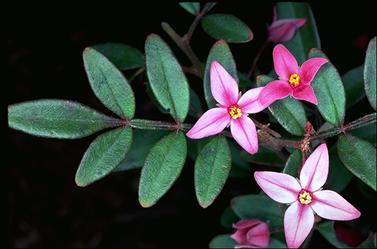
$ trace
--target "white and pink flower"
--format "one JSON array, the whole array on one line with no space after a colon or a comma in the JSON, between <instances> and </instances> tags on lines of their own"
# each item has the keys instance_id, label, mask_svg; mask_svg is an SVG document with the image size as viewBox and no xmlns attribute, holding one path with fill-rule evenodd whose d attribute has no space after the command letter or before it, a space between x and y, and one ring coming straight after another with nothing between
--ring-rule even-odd
<instances>
[{"instance_id":1,"label":"white and pink flower","mask_svg":"<svg viewBox=\"0 0 377 249\"><path fill-rule=\"evenodd\" d=\"M329 161L328 150L326 144L320 144L305 162L301 171L299 180L289 175L282 173L263 171L259 171L255 172L254 176L257 183L268 196L277 202L290 205L286 211L284 217L284 226L286 242L289 248L298 248L306 238L310 232L314 224L314 213L323 218L333 220L352 220L358 218L361 213L341 196L336 192L329 190L322 190L322 187L325 183L328 175Z\"/></svg>"}]
</instances>

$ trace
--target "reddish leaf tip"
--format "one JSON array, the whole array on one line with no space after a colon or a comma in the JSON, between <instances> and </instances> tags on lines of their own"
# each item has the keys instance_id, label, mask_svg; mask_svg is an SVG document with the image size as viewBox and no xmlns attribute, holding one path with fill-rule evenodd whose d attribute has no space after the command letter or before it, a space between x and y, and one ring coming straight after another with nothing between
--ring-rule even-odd
<instances>
[{"instance_id":1,"label":"reddish leaf tip","mask_svg":"<svg viewBox=\"0 0 377 249\"><path fill-rule=\"evenodd\" d=\"M154 205L154 203L146 203L140 200L139 201L140 205L144 208L148 208Z\"/></svg>"}]
</instances>

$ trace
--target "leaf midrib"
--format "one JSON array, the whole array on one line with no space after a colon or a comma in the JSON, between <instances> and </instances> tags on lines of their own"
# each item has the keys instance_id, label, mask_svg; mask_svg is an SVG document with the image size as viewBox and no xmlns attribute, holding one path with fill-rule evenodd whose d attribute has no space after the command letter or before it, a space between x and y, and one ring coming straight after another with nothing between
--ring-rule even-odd
<instances>
[{"instance_id":1,"label":"leaf midrib","mask_svg":"<svg viewBox=\"0 0 377 249\"><path fill-rule=\"evenodd\" d=\"M173 148L175 148L177 143L175 142L177 141L181 141L178 139L175 140L174 139L172 143L168 143L167 149L166 151L168 152L164 153L167 156L163 156L163 161L162 159L161 168L160 166L158 172L154 178L155 179L160 179L160 175L161 175L163 171L161 170L165 164L166 161L169 156L173 146ZM157 182L160 182L156 180L157 181L153 181L150 186L153 190L155 187ZM164 191L166 191L165 188ZM170 138L169 140L171 140ZM176 166L175 168L177 168Z\"/></svg>"}]
</instances>

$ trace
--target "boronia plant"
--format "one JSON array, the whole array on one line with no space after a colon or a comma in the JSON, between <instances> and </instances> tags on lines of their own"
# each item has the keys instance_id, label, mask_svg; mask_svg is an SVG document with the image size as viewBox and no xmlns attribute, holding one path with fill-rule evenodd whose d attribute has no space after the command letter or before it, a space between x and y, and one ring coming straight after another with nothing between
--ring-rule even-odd
<instances>
[{"instance_id":1,"label":"boronia plant","mask_svg":"<svg viewBox=\"0 0 377 249\"><path fill-rule=\"evenodd\" d=\"M113 172L140 168L139 201L142 207L151 207L170 189L180 174L188 156L195 161L194 175L196 196L200 206L205 208L212 204L220 193L228 177L250 177L262 191L258 194L235 197L222 217L222 225L236 230L231 234L219 235L210 242L210 247L283 247L296 248L310 241L312 232L317 230L335 247L345 246L336 236L333 222L328 220L352 220L364 215L357 209L357 203L350 203L339 194L349 185L353 175L372 190L376 192L376 112L370 113L351 122L344 123L347 110L366 97L372 108L376 111L376 37L370 40L364 64L341 76L329 58L322 51L315 20L309 4L298 2L278 2L273 11L273 22L267 28L268 38L254 57L250 70L246 73L238 71L228 43L251 43L254 35L246 23L233 15L216 13L215 3L181 2L181 7L193 16L193 23L182 37L167 22L160 25L173 44L183 51L191 63L185 67L177 60L168 43L155 33L146 37L144 53L125 44L108 43L87 47L83 52L83 65L94 94L114 115L108 116L75 101L55 99L43 99L13 104L8 107L8 122L10 127L36 136L63 139L77 139L102 131L93 141L83 156L75 176L76 184L81 187L90 185ZM143 75L147 76L147 90L152 102L163 112L171 115L171 120L157 120L139 119L135 109L135 97L130 83ZM215 39L205 62L200 61L190 44L199 23L207 34ZM274 44L272 56L264 53L272 59L273 69L265 75L258 73L258 61L267 45ZM186 78L187 73L202 79L206 108ZM273 171L255 171L254 164L273 166ZM269 121L260 121L252 114L261 112L268 115ZM132 77L126 78L123 71L136 70ZM363 243L373 243L373 236ZM272 129L270 123L279 128Z\"/></svg>"}]
</instances>

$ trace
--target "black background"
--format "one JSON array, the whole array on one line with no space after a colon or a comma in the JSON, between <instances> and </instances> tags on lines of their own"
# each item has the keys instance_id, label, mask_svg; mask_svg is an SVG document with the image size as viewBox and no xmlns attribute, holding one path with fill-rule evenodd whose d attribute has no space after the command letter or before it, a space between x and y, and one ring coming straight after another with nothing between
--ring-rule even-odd
<instances>
[{"instance_id":1,"label":"black background","mask_svg":"<svg viewBox=\"0 0 377 249\"><path fill-rule=\"evenodd\" d=\"M96 135L77 140L59 140L34 137L8 128L7 137L7 166L3 176L6 187L7 212L5 218L7 229L3 242L13 247L205 247L214 235L231 232L219 225L220 214L234 195L256 193L257 189L250 174L250 179L229 179L219 198L207 209L200 208L195 199L193 179L193 162L188 160L182 174L171 190L153 208L143 209L138 204L137 193L139 170L112 174L100 181L85 188L78 188L74 182L74 175L83 154ZM103 42L122 42L143 50L145 38L149 33L158 33L165 39L183 64L188 64L187 60L160 28L161 21L169 22L181 35L186 32L193 18L174 2L91 3L70 6L54 3L26 6L23 2L6 8L4 37L5 45L5 72L7 81L2 84L7 89L5 98L9 104L41 98L56 98L76 100L103 112L111 115L95 97L86 78L82 60L82 52L85 47ZM341 73L363 63L368 40L376 34L376 1L344 1L340 4L330 5L325 1L311 3L322 42L322 48ZM266 37L265 26L271 22L273 1L227 1L218 4L211 13L232 13L246 22L254 32L254 41L244 44L230 44L239 71L247 71L258 48ZM135 81L132 85L136 93L137 107L136 117L169 120L169 117L160 115L147 99L144 83ZM206 35L199 25L192 40L192 46L203 62L214 40ZM271 45L266 51L260 64L265 73L271 66ZM320 236L315 236L316 245L328 245ZM189 77L190 83L200 85L200 81L194 77Z\"/></svg>"}]
</instances>

